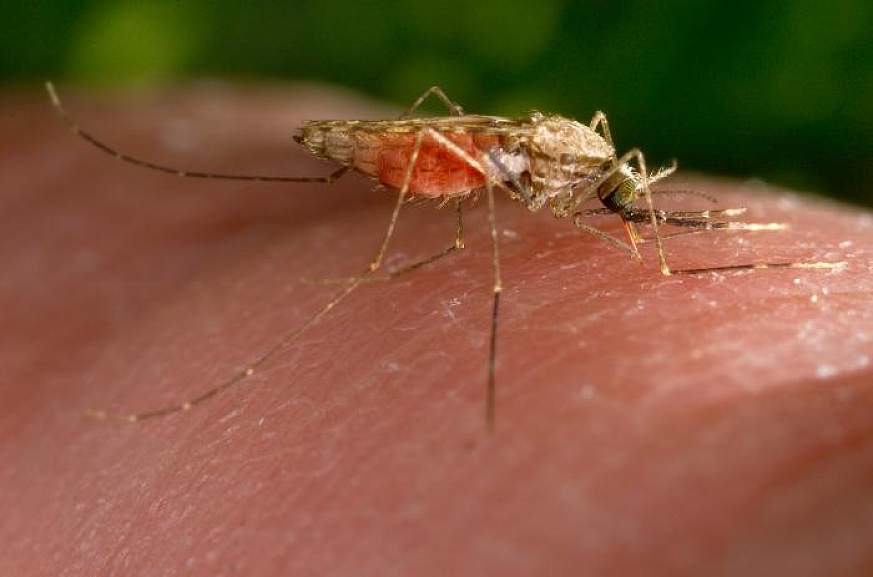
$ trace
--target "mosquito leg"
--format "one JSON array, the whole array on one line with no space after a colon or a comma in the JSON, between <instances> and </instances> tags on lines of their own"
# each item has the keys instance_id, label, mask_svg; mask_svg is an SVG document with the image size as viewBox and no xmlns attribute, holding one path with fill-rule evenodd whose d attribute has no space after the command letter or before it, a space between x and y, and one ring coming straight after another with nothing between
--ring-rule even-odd
<instances>
[{"instance_id":1,"label":"mosquito leg","mask_svg":"<svg viewBox=\"0 0 873 577\"><path fill-rule=\"evenodd\" d=\"M646 203L651 214L651 222L656 243L658 254L661 273L665 276L670 276L671 272L667 263L662 241L659 232L658 221L656 216L651 193L649 186L649 177L644 155L639 149L634 148L622 156L617 162L617 166L620 167L631 159L635 159L639 168L641 185Z\"/></svg>"},{"instance_id":2,"label":"mosquito leg","mask_svg":"<svg viewBox=\"0 0 873 577\"><path fill-rule=\"evenodd\" d=\"M300 326L286 335L276 344L234 376L197 397L181 403L139 413L125 414L114 414L103 411L88 411L89 416L101 419L117 419L129 422L135 422L187 411L230 388L247 380L280 351L293 344L300 335L317 323L364 282L380 267L386 250L394 231L399 211L410 188L414 169L417 162L422 142L425 136L431 136L485 175L488 190L492 191L491 181L484 167L467 153L434 131L426 128L418 132L401 189L390 222L379 250L364 273L353 280L337 294L323 307ZM494 368L496 356L496 339L497 315L499 303L500 281L496 226L493 215L493 192L489 195L491 211L492 239L494 247L494 259L495 275L488 385L489 390L487 414L489 428L493 428L494 404Z\"/></svg>"},{"instance_id":3,"label":"mosquito leg","mask_svg":"<svg viewBox=\"0 0 873 577\"><path fill-rule=\"evenodd\" d=\"M496 352L500 297L502 290L502 283L499 256L499 239L497 231L495 206L493 190L494 186L494 173L500 172L489 162L488 168L480 161L474 158L456 144L438 132L431 129L425 128L429 136L483 175L488 199L490 229L492 242L492 262L493 274L492 297L492 308L489 347L488 374L486 388L486 425L488 430L493 432L495 423L496 405ZM482 157L487 159L487 154Z\"/></svg>"},{"instance_id":4,"label":"mosquito leg","mask_svg":"<svg viewBox=\"0 0 873 577\"><path fill-rule=\"evenodd\" d=\"M383 240L376 255L362 275L355 278L323 307L300 326L286 335L276 344L234 376L222 383L206 391L199 396L184 402L139 413L127 414L112 414L105 411L88 411L87 415L100 419L112 418L130 422L135 422L189 410L228 389L245 381L277 353L291 344L303 333L318 322L365 281L368 277L381 266L382 259L393 234L400 209L409 190L412 178L413 170L417 162L425 131L418 132L394 210Z\"/></svg>"},{"instance_id":5,"label":"mosquito leg","mask_svg":"<svg viewBox=\"0 0 873 577\"><path fill-rule=\"evenodd\" d=\"M429 88L411 105L409 109L400 116L399 119L404 119L411 116L423 103L429 96L433 95L439 98L449 111L456 116L463 116L464 114L462 107L452 101L439 86L434 85Z\"/></svg>"},{"instance_id":6,"label":"mosquito leg","mask_svg":"<svg viewBox=\"0 0 873 577\"><path fill-rule=\"evenodd\" d=\"M291 344L303 333L318 322L331 310L349 295L359 285L356 283L349 286L339 293L319 311L308 319L300 326L286 335L277 343L271 347L253 362L224 382L210 389L198 396L181 403L162 407L138 413L125 414L121 413L112 413L102 410L88 410L85 415L101 420L112 419L133 423L153 418L166 416L178 412L186 412L216 396L226 390L247 380L277 353Z\"/></svg>"},{"instance_id":7,"label":"mosquito leg","mask_svg":"<svg viewBox=\"0 0 873 577\"><path fill-rule=\"evenodd\" d=\"M456 201L457 224L456 235L454 243L438 253L414 262L399 267L379 276L372 275L367 277L363 282L382 282L387 281L421 268L455 252L464 248L464 243L463 234L464 230L463 221L463 213L461 200ZM310 281L319 284L345 284L353 282L357 277L347 277L343 278L337 278L317 279Z\"/></svg>"},{"instance_id":8,"label":"mosquito leg","mask_svg":"<svg viewBox=\"0 0 873 577\"><path fill-rule=\"evenodd\" d=\"M424 136L426 135L426 130L422 130L417 133L416 137L404 178L392 215L389 225L382 243L376 255L371 262L368 268L367 274L373 273L380 268L390 240L393 235L399 213L410 187L415 166L417 163Z\"/></svg>"},{"instance_id":9,"label":"mosquito leg","mask_svg":"<svg viewBox=\"0 0 873 577\"><path fill-rule=\"evenodd\" d=\"M601 111L597 111L592 118L588 127L595 132L599 126L601 128L603 136L607 143L614 148L614 144L609 127L608 121L605 113Z\"/></svg>"},{"instance_id":10,"label":"mosquito leg","mask_svg":"<svg viewBox=\"0 0 873 577\"><path fill-rule=\"evenodd\" d=\"M636 160L640 172L639 179L640 186L643 190L643 194L650 212L652 227L657 246L661 272L666 276L670 276L670 270L668 266L660 237L658 231L658 224L656 215L653 205L651 192L648 185L648 175L644 156L639 149L633 148L614 161L613 165L606 170L573 200L569 208L571 209L591 198L590 192L598 190L598 188L631 160Z\"/></svg>"},{"instance_id":11,"label":"mosquito leg","mask_svg":"<svg viewBox=\"0 0 873 577\"><path fill-rule=\"evenodd\" d=\"M314 177L296 177L257 175L226 174L183 170L178 168L155 163L125 154L112 147L80 127L65 110L51 82L46 82L46 88L52 105L71 132L103 152L121 161L148 169L171 174L177 177L262 182L322 183L329 184L337 180L350 169L345 165L329 175Z\"/></svg>"},{"instance_id":12,"label":"mosquito leg","mask_svg":"<svg viewBox=\"0 0 873 577\"><path fill-rule=\"evenodd\" d=\"M417 133L401 187L382 244L368 266L367 270L361 275L340 280L340 282L348 282L350 287L355 287L373 278L373 274L381 267L389 242L393 236L400 210L405 201L410 188L415 167L417 163L424 137L428 134L428 129L422 129Z\"/></svg>"},{"instance_id":13,"label":"mosquito leg","mask_svg":"<svg viewBox=\"0 0 873 577\"><path fill-rule=\"evenodd\" d=\"M484 176L485 186L488 198L490 230L491 228L493 280L492 293L493 297L489 347L488 374L486 389L486 426L490 432L494 429L496 406L496 387L495 383L497 332L498 327L500 295L502 291L502 284L499 257L499 241L497 230L493 189L493 173L499 172L491 165L487 168L478 160L440 133L430 128L423 128L419 134L417 141L416 150L420 146L422 133L426 135L444 147ZM411 167L415 160L411 160L404 189L407 185L412 173ZM377 261L381 262L382 249Z\"/></svg>"},{"instance_id":14,"label":"mosquito leg","mask_svg":"<svg viewBox=\"0 0 873 577\"><path fill-rule=\"evenodd\" d=\"M494 196L491 178L486 176L486 188L488 199L489 217L492 245L492 265L493 275L492 298L492 309L489 346L488 373L486 395L486 425L488 430L493 432L495 424L496 410L496 380L495 382L497 336L500 298L502 290L502 284L499 257L499 241L497 231Z\"/></svg>"},{"instance_id":15,"label":"mosquito leg","mask_svg":"<svg viewBox=\"0 0 873 577\"><path fill-rule=\"evenodd\" d=\"M635 246L629 245L618 238L603 231L595 227L586 224L581 221L584 215L580 213L575 213L573 220L574 226L598 238L627 253L636 260L641 261L641 257Z\"/></svg>"},{"instance_id":16,"label":"mosquito leg","mask_svg":"<svg viewBox=\"0 0 873 577\"><path fill-rule=\"evenodd\" d=\"M497 231L493 190L493 173L498 171L490 164L488 169L479 161L452 141L433 129L423 128L418 134L416 149L420 146L422 133L426 135L444 147L484 176L485 186L488 198L490 230L491 228L493 277L492 296L492 310L489 344L488 374L486 388L486 425L489 431L494 431L496 407L496 352L500 297L502 290L502 284L499 257L499 239ZM411 159L404 188L407 186L412 173L411 167L413 163ZM355 280L352 287L363 282L363 277Z\"/></svg>"},{"instance_id":17,"label":"mosquito leg","mask_svg":"<svg viewBox=\"0 0 873 577\"><path fill-rule=\"evenodd\" d=\"M486 183L491 184L493 177L491 173L497 171L492 165L491 170L487 170L480 161L476 159L452 141L433 129L425 127L418 134L414 151L414 156L417 160L417 151L420 147L422 138L426 136L439 144L480 173L485 176ZM354 277L327 280L328 284L341 283L341 284L367 282L389 278L391 274L384 277L374 277L367 273L366 278ZM371 264L370 273L374 272L380 267L386 245L384 245ZM413 160L411 158L406 177L411 180ZM402 201L399 201L395 209L395 218ZM388 230L393 230L393 220ZM437 259L442 255L436 255ZM421 263L420 267L427 263Z\"/></svg>"},{"instance_id":18,"label":"mosquito leg","mask_svg":"<svg viewBox=\"0 0 873 577\"><path fill-rule=\"evenodd\" d=\"M651 192L649 186L649 178L644 155L639 149L634 148L622 157L629 156L636 159L640 172L640 177L641 185L647 206L651 213L651 222L656 243L658 254L661 273L665 276L670 276L671 272L667 262L658 228L658 222L655 213ZM617 163L621 166L624 162Z\"/></svg>"},{"instance_id":19,"label":"mosquito leg","mask_svg":"<svg viewBox=\"0 0 873 577\"><path fill-rule=\"evenodd\" d=\"M463 235L464 231L463 220L463 213L461 200L457 200L456 204L457 224L455 240L453 244L448 246L444 250L429 257L399 267L390 271L383 277L379 280L389 280L408 273L428 265L465 247Z\"/></svg>"},{"instance_id":20,"label":"mosquito leg","mask_svg":"<svg viewBox=\"0 0 873 577\"><path fill-rule=\"evenodd\" d=\"M601 111L597 111L591 119L589 126L591 130L595 131L600 127L604 138L609 145L615 148L614 142L611 133L607 117L605 113ZM668 167L662 168L651 175L647 175L649 180L650 185L669 176L675 172L677 168L677 163L675 158ZM624 162L618 162L619 166Z\"/></svg>"}]
</instances>

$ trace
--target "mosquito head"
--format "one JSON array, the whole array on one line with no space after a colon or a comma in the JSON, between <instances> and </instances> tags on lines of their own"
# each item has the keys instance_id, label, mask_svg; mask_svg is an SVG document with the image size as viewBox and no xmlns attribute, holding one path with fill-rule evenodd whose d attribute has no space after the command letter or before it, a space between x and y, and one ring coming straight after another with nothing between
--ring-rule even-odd
<instances>
[{"instance_id":1,"label":"mosquito head","mask_svg":"<svg viewBox=\"0 0 873 577\"><path fill-rule=\"evenodd\" d=\"M618 213L622 213L631 207L638 197L641 184L641 179L628 165L624 165L611 177L604 182L598 189L598 196L603 204L611 210Z\"/></svg>"},{"instance_id":2,"label":"mosquito head","mask_svg":"<svg viewBox=\"0 0 873 577\"><path fill-rule=\"evenodd\" d=\"M601 185L598 189L598 196L605 206L615 212L622 213L631 208L634 203L643 193L643 180L641 174L633 169L629 164L625 164ZM669 176L676 171L677 166L675 160L668 166L660 169L648 175L648 183L651 191L651 185ZM712 198L700 193L695 193L691 191L676 191L688 194L697 194L706 198Z\"/></svg>"}]
</instances>

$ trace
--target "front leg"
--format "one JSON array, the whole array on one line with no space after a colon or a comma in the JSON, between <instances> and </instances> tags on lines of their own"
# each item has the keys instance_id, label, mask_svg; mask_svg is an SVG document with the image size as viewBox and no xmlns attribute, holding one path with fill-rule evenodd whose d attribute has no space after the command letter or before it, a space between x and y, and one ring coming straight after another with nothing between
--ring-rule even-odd
<instances>
[{"instance_id":1,"label":"front leg","mask_svg":"<svg viewBox=\"0 0 873 577\"><path fill-rule=\"evenodd\" d=\"M632 160L635 160L638 166L639 175L636 179L637 186L642 189L643 195L650 213L650 219L658 251L661 273L668 277L671 273L666 258L659 233L659 229L655 211L652 200L652 196L649 186L649 179L644 155L639 149L634 148L613 161L611 166L605 170L597 179L592 182L567 205L568 212L577 208L582 204L595 197L600 187ZM632 243L638 240L639 236L634 237L635 231L629 228L628 233Z\"/></svg>"}]
</instances>

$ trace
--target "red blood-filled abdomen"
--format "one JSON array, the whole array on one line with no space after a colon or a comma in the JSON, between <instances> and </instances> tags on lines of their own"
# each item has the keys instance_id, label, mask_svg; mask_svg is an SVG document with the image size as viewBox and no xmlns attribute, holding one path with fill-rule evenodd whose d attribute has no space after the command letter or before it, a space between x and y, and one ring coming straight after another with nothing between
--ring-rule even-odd
<instances>
[{"instance_id":1,"label":"red blood-filled abdomen","mask_svg":"<svg viewBox=\"0 0 873 577\"><path fill-rule=\"evenodd\" d=\"M422 143L410 183L410 194L433 198L463 194L484 186L485 182L482 174L451 151L426 137ZM357 135L353 164L358 170L376 177L382 184L398 189L402 187L415 142L415 133L387 133L368 133ZM497 144L497 137L466 134L443 134L473 158L478 159L482 152Z\"/></svg>"}]
</instances>

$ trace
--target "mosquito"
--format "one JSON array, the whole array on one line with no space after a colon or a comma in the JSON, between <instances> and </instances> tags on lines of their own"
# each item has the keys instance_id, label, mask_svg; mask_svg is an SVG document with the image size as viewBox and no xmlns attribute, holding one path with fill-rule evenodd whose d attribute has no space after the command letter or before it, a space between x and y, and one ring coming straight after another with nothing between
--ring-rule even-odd
<instances>
[{"instance_id":1,"label":"mosquito","mask_svg":"<svg viewBox=\"0 0 873 577\"><path fill-rule=\"evenodd\" d=\"M488 431L494 430L496 410L496 366L499 311L503 288L493 190L500 189L532 212L548 207L557 218L568 218L575 228L591 234L642 263L638 243L655 240L661 274L700 274L705 272L761 269L832 269L846 266L841 262L764 262L682 270L670 269L663 246L664 238L716 230L785 230L782 223L751 223L728 220L744 213L742 208L695 211L658 210L654 207L652 185L676 172L676 163L649 174L644 154L636 147L618 156L605 113L597 111L587 125L565 117L537 112L518 118L468 114L438 86L429 87L397 120L308 120L293 138L313 155L336 163L340 168L325 176L265 176L188 171L126 155L81 128L66 112L51 82L45 83L53 107L72 132L95 147L121 161L179 177L246 181L331 184L353 169L377 181L380 187L396 191L396 201L380 246L366 268L354 277L328 280L344 286L327 304L236 374L198 396L183 402L139 413L117 414L101 410L88 412L92 417L135 422L187 411L248 379L273 357L319 321L365 282L391 279L433 263L464 248L463 202L486 193L492 257L492 296L485 398L485 420ZM432 199L455 205L457 224L454 242L438 253L378 276L403 204L412 199ZM626 241L583 222L588 216L617 215L623 223ZM429 97L435 97L448 109L448 116L418 117L413 115ZM661 236L659 227L668 223L688 230ZM637 230L637 224L651 225L652 237L643 238ZM603 207L586 210L582 205L598 199Z\"/></svg>"}]
</instances>

